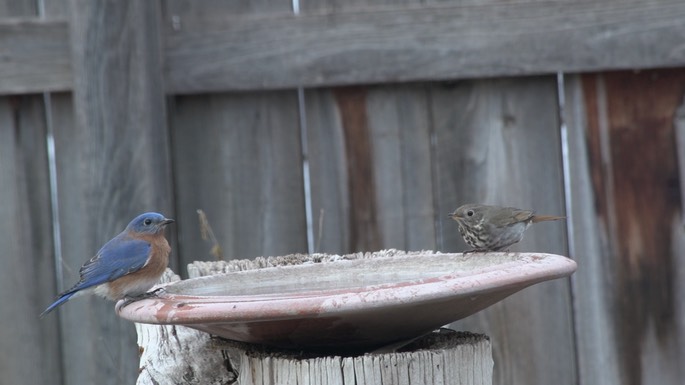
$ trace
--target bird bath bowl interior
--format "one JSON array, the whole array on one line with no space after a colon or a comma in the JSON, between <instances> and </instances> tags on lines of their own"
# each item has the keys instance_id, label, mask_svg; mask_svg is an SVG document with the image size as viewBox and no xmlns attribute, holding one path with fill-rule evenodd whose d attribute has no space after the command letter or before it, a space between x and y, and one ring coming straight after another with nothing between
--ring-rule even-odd
<instances>
[{"instance_id":1,"label":"bird bath bowl interior","mask_svg":"<svg viewBox=\"0 0 685 385\"><path fill-rule=\"evenodd\" d=\"M330 349L341 351L364 351L418 337L444 325L471 315L530 285L552 279L568 276L576 270L576 262L560 255L533 253L506 253L444 254L427 252L400 256L357 259L263 268L190 279L167 284L158 296L134 302L118 310L120 317L139 323L184 325L232 340L294 349L318 351Z\"/></svg>"}]
</instances>

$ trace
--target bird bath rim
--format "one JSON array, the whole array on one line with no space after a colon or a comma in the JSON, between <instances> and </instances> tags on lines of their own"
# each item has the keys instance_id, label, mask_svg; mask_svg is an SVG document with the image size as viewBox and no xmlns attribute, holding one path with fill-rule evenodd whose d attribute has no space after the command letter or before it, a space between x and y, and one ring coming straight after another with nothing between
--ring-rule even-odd
<instances>
[{"instance_id":1,"label":"bird bath rim","mask_svg":"<svg viewBox=\"0 0 685 385\"><path fill-rule=\"evenodd\" d=\"M488 300L487 306L475 305L472 312L467 309L460 309L449 323L474 313L530 285L572 274L577 266L573 260L559 255L539 253L497 253L451 254L429 253L425 255L409 255L272 267L234 272L183 280L164 285L165 290L158 297L141 300L122 307L117 303L118 314L125 319L141 323L194 325L207 324L235 324L322 317L343 317L360 312L372 314L387 308L405 307L410 310L414 304L450 302L455 296L497 296L496 300ZM333 274L346 271L374 275L372 269L399 265L400 271L391 282L374 281L366 286L356 283L328 289L317 287L305 291L249 293L250 287L230 286L231 282L241 281L248 285L251 278L302 277L308 274L327 272ZM207 287L223 280L227 281L230 290L244 289L249 292L238 295L207 295ZM407 279L414 273L403 269L415 266L418 271L427 266L438 266L432 274ZM444 271L449 264L454 264L454 272Z\"/></svg>"}]
</instances>

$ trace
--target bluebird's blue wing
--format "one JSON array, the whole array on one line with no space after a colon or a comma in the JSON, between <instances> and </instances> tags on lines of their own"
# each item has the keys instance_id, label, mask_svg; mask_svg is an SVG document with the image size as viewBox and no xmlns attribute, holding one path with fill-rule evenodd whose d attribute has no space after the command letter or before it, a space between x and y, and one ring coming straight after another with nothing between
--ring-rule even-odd
<instances>
[{"instance_id":1,"label":"bluebird's blue wing","mask_svg":"<svg viewBox=\"0 0 685 385\"><path fill-rule=\"evenodd\" d=\"M139 270L147 263L149 256L151 247L150 243L142 240L130 238L127 233L122 233L104 245L97 255L83 265L80 271L81 278L76 290L80 290L107 282L112 281L125 275Z\"/></svg>"},{"instance_id":2,"label":"bluebird's blue wing","mask_svg":"<svg viewBox=\"0 0 685 385\"><path fill-rule=\"evenodd\" d=\"M127 233L122 233L105 244L96 255L83 265L80 270L80 279L78 283L71 288L60 295L58 299L45 310L40 316L42 317L60 305L68 300L79 291L105 283L112 281L127 274L132 273L139 270L147 263L151 247L150 243L145 241L131 238Z\"/></svg>"}]
</instances>

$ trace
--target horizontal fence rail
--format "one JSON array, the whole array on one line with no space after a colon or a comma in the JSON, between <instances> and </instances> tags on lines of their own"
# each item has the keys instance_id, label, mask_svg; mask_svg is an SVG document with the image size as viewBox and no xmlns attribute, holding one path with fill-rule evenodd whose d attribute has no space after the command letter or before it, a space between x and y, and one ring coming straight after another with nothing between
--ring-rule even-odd
<instances>
[{"instance_id":1,"label":"horizontal fence rail","mask_svg":"<svg viewBox=\"0 0 685 385\"><path fill-rule=\"evenodd\" d=\"M405 81L443 80L464 78L643 68L672 67L685 64L685 22L685 3L680 0L625 2L605 0L586 2L539 2L468 5L443 5L363 8L334 13L306 12L296 15L286 12L244 15L204 12L187 13L170 11L163 15L164 69L166 92L172 94L306 87ZM0 94L71 90L72 82L67 21L0 20Z\"/></svg>"}]
</instances>

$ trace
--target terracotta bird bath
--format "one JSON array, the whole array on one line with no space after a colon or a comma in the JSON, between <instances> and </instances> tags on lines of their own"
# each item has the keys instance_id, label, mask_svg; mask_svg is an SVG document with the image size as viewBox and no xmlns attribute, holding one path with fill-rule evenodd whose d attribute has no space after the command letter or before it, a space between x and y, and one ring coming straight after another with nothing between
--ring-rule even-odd
<instances>
[{"instance_id":1,"label":"terracotta bird bath","mask_svg":"<svg viewBox=\"0 0 685 385\"><path fill-rule=\"evenodd\" d=\"M141 323L183 325L233 340L285 348L318 351L333 348L338 350L363 351L418 337L444 325L471 315L533 284L571 275L576 269L576 262L560 255L533 253L502 253L448 254L425 252L388 257L335 260L331 262L272 267L234 272L179 281L166 285L157 297L137 301L117 310L122 318Z\"/></svg>"}]
</instances>

